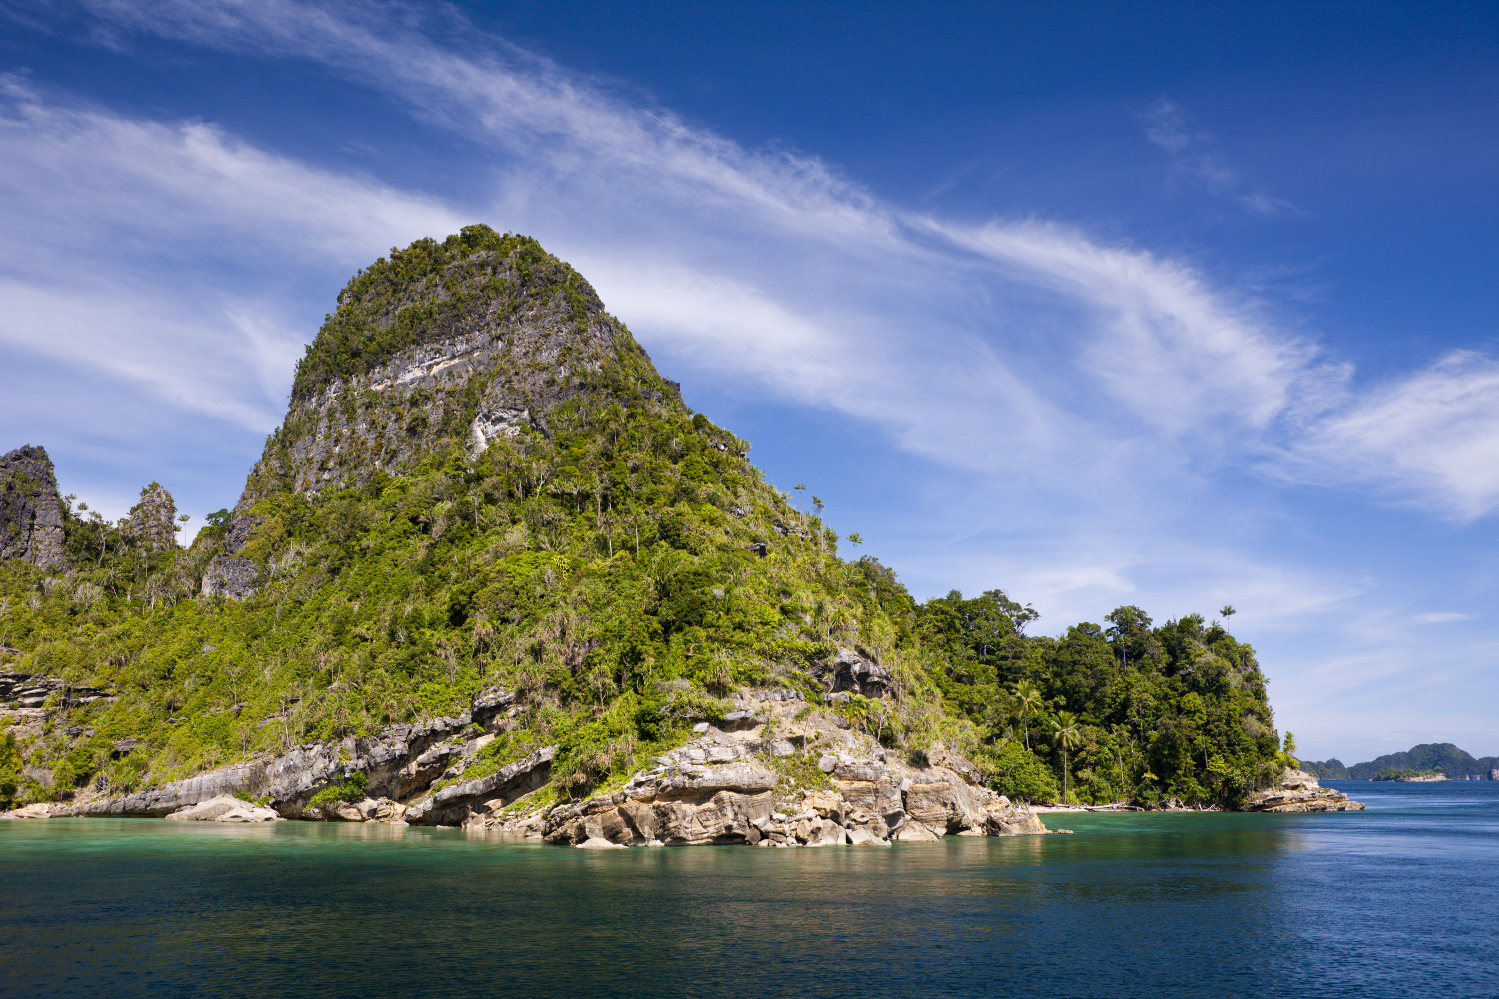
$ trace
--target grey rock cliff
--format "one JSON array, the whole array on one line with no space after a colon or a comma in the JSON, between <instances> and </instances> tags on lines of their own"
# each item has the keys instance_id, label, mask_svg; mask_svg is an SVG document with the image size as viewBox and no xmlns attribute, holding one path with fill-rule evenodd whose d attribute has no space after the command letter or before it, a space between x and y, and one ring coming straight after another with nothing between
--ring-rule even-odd
<instances>
[{"instance_id":1,"label":"grey rock cliff","mask_svg":"<svg viewBox=\"0 0 1499 999\"><path fill-rule=\"evenodd\" d=\"M680 392L659 375L624 326L606 312L592 287L567 265L547 255L544 261L488 249L449 257L441 269L409 287L396 302L384 297L384 285L352 282L299 372L288 414L252 472L235 511L243 513L260 497L285 487L309 494L366 484L378 473L401 474L442 448L460 444L472 459L493 441L525 433L548 433L548 415L556 405L587 393L606 393L632 406L658 404ZM314 352L335 339L369 359L352 368L311 375ZM377 345L409 328L421 333L392 351Z\"/></svg>"},{"instance_id":2,"label":"grey rock cliff","mask_svg":"<svg viewBox=\"0 0 1499 999\"><path fill-rule=\"evenodd\" d=\"M249 599L257 591L261 568L254 560L236 554L246 545L261 522L261 518L251 515L240 515L232 519L224 536L219 544L220 553L212 558L205 570L202 585L202 593L206 596L222 596L237 600Z\"/></svg>"},{"instance_id":3,"label":"grey rock cliff","mask_svg":"<svg viewBox=\"0 0 1499 999\"><path fill-rule=\"evenodd\" d=\"M151 551L166 551L175 546L177 528L175 503L171 493L158 483L153 482L141 490L139 502L131 508L126 530L144 548Z\"/></svg>"},{"instance_id":4,"label":"grey rock cliff","mask_svg":"<svg viewBox=\"0 0 1499 999\"><path fill-rule=\"evenodd\" d=\"M0 558L16 558L50 570L63 569L66 563L63 548L63 524L60 500L52 462L43 448L28 445L0 456Z\"/></svg>"},{"instance_id":5,"label":"grey rock cliff","mask_svg":"<svg viewBox=\"0 0 1499 999\"><path fill-rule=\"evenodd\" d=\"M82 798L52 814L160 817L213 798L242 794L270 799L270 807L283 817L327 818L308 809L314 796L356 774L364 775L370 794L403 802L423 796L454 761L471 755L475 747L471 726L503 728L500 712L514 701L512 692L492 688L475 699L468 711L456 717L437 718L420 725L396 724L376 735L302 744L278 755L249 760L149 789L121 795ZM513 767L489 788L469 788L466 793L449 795L436 810L425 804L410 821L444 822L449 810L467 817L466 806L514 793L520 784L546 783L552 751L542 750L532 754L528 767ZM532 778L533 771L541 771L542 779Z\"/></svg>"}]
</instances>

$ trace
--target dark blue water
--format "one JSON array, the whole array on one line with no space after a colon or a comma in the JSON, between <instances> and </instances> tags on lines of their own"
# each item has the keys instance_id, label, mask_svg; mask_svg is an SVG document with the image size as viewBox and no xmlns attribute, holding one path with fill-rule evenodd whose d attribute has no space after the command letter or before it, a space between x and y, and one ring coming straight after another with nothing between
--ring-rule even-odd
<instances>
[{"instance_id":1,"label":"dark blue water","mask_svg":"<svg viewBox=\"0 0 1499 999\"><path fill-rule=\"evenodd\" d=\"M1151 814L1046 816L1077 835L815 850L699 848L590 852L468 837L458 831L290 823L249 827L139 820L57 820L0 822L0 991L6 995L629 996L1499 996L1499 782L1393 784L1337 783L1370 807L1365 813L1322 815Z\"/></svg>"}]
</instances>

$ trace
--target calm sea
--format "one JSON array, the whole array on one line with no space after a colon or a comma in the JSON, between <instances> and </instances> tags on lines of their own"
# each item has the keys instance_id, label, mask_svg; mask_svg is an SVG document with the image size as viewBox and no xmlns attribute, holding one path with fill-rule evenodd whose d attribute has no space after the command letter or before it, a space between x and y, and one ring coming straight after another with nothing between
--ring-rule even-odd
<instances>
[{"instance_id":1,"label":"calm sea","mask_svg":"<svg viewBox=\"0 0 1499 999\"><path fill-rule=\"evenodd\" d=\"M1499 782L1396 784L1333 782L1370 806L1365 813L1322 815L1157 814L1046 816L1047 825L1073 828L1076 835L995 840L950 838L940 844L807 850L692 848L591 852L469 837L460 832L286 822L260 828L129 819L0 822L0 991L9 996L723 996L1423 996L1499 997Z\"/></svg>"}]
</instances>

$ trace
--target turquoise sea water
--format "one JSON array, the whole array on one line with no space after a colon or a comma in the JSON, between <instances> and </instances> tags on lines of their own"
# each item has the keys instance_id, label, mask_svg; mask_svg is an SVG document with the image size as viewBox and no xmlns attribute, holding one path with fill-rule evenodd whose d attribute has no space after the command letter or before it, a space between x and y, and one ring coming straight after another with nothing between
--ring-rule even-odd
<instances>
[{"instance_id":1,"label":"turquoise sea water","mask_svg":"<svg viewBox=\"0 0 1499 999\"><path fill-rule=\"evenodd\" d=\"M257 827L136 820L59 820L0 822L0 994L11 995L606 996L1499 996L1499 782L1400 784L1330 782L1370 805L1365 813L1318 815L1153 814L1045 816L1048 826L1073 828L1075 836L951 840L881 849L768 850L706 847L592 852L472 837L461 832L287 822Z\"/></svg>"}]
</instances>

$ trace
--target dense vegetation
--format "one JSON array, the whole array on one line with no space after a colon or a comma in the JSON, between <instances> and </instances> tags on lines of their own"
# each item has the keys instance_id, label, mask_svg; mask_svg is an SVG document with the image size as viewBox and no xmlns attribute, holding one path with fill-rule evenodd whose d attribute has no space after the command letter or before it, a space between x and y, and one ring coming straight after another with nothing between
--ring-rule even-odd
<instances>
[{"instance_id":1,"label":"dense vegetation","mask_svg":"<svg viewBox=\"0 0 1499 999\"><path fill-rule=\"evenodd\" d=\"M1424 742L1401 753L1393 753L1349 766L1336 759L1303 763L1304 769L1322 780L1399 780L1400 775L1429 774L1444 774L1456 781L1469 776L1488 778L1499 765L1499 757L1492 756L1474 757L1449 742Z\"/></svg>"},{"instance_id":2,"label":"dense vegetation","mask_svg":"<svg viewBox=\"0 0 1499 999\"><path fill-rule=\"evenodd\" d=\"M1416 745L1408 751L1381 756L1372 761L1356 764L1348 768L1351 779L1375 779L1377 773L1387 770L1436 771L1455 779L1473 775L1486 776L1499 765L1499 758L1491 757L1475 758L1451 743Z\"/></svg>"},{"instance_id":3,"label":"dense vegetation","mask_svg":"<svg viewBox=\"0 0 1499 999\"><path fill-rule=\"evenodd\" d=\"M1326 761L1302 761L1302 769L1321 780L1346 780L1351 778L1348 769L1338 758L1331 758Z\"/></svg>"},{"instance_id":4,"label":"dense vegetation","mask_svg":"<svg viewBox=\"0 0 1499 999\"><path fill-rule=\"evenodd\" d=\"M1488 778L1499 765L1499 758L1493 757L1475 758L1452 743L1420 744L1407 751L1381 756L1372 761L1346 766L1336 759L1319 762L1314 761L1303 763L1303 768L1323 780L1337 780L1356 779L1363 780L1396 779L1377 776L1384 773L1422 773L1439 772L1452 779L1475 777Z\"/></svg>"},{"instance_id":5,"label":"dense vegetation","mask_svg":"<svg viewBox=\"0 0 1499 999\"><path fill-rule=\"evenodd\" d=\"M1444 776L1440 770L1416 770L1396 768L1386 768L1367 778L1372 781L1403 781L1434 777L1440 777Z\"/></svg>"},{"instance_id":6,"label":"dense vegetation","mask_svg":"<svg viewBox=\"0 0 1499 999\"><path fill-rule=\"evenodd\" d=\"M15 559L0 564L0 645L10 647L3 667L116 691L117 700L67 708L68 690L57 691L45 734L22 745L6 733L0 744L0 803L41 798L88 785L118 793L307 741L375 731L392 722L459 712L480 689L502 684L519 692L515 728L487 746L493 768L556 742L555 793L579 795L608 786L686 736L693 720L722 716L734 687L797 686L821 704L814 665L845 645L877 660L895 675L897 697L831 706L893 749L916 757L939 741L973 759L997 790L1030 800L1233 802L1268 782L1284 761L1254 650L1195 613L1159 626L1132 605L1053 637L1026 634L1037 614L996 589L970 599L957 592L918 604L890 570L873 558L843 559L819 502L777 492L744 457L749 445L669 396L614 392L607 380L582 387L548 413L548 428L497 439L474 461L457 442L433 450L405 475L376 474L360 487L313 496L275 488L251 506L260 523L239 553L262 568L258 593L244 602L200 596L202 576L231 520L220 510L189 548L152 549L127 527L65 504L69 572L51 575ZM418 328L370 326L353 302L425 308L408 287L448 272L429 262L452 251L453 239L422 242L361 274L298 369L298 393L370 365ZM535 272L570 281L549 257L531 263ZM112 748L125 736L141 740L132 752ZM52 789L24 771L51 770Z\"/></svg>"}]
</instances>

